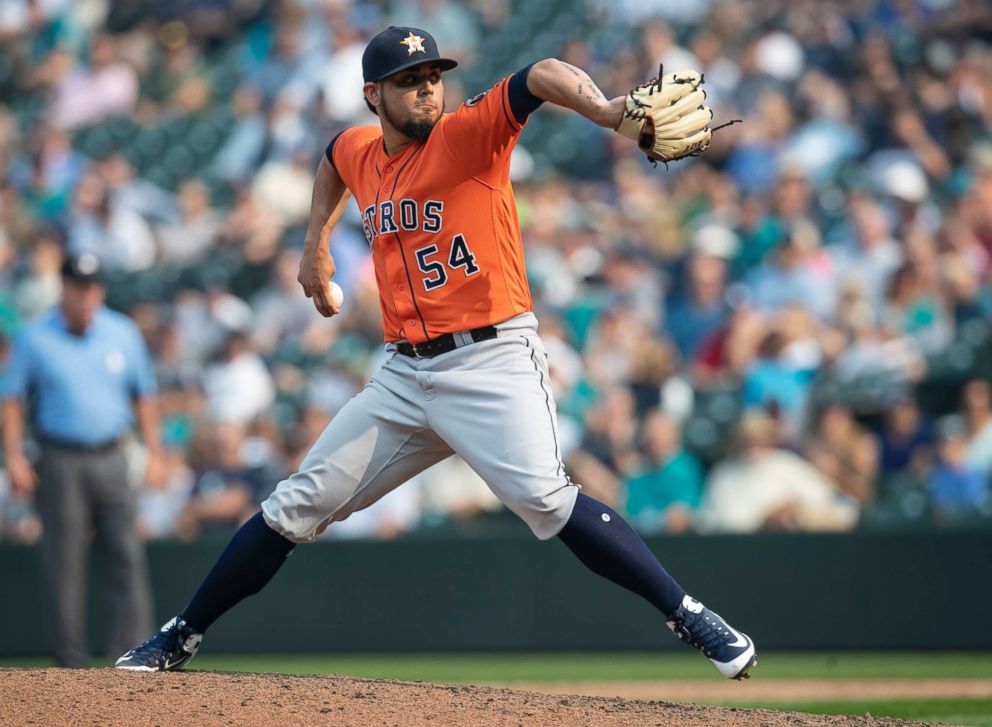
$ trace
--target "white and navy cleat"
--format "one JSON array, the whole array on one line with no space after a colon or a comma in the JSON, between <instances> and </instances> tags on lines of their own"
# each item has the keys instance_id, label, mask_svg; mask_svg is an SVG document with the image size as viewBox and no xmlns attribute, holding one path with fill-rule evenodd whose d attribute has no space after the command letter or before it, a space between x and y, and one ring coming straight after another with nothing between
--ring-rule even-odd
<instances>
[{"instance_id":1,"label":"white and navy cleat","mask_svg":"<svg viewBox=\"0 0 992 727\"><path fill-rule=\"evenodd\" d=\"M179 670L195 656L203 637L178 616L168 622L148 640L119 657L114 668L137 671L170 671Z\"/></svg>"},{"instance_id":2,"label":"white and navy cleat","mask_svg":"<svg viewBox=\"0 0 992 727\"><path fill-rule=\"evenodd\" d=\"M754 642L747 636L735 630L719 615L703 606L700 602L686 595L668 625L680 641L697 649L712 662L725 678L738 680L751 678L748 671L757 664Z\"/></svg>"}]
</instances>

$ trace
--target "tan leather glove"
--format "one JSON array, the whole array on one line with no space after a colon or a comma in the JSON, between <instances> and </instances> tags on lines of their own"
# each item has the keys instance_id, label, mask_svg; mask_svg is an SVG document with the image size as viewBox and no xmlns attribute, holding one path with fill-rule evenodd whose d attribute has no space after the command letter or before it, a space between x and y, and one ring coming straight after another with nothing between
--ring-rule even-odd
<instances>
[{"instance_id":1,"label":"tan leather glove","mask_svg":"<svg viewBox=\"0 0 992 727\"><path fill-rule=\"evenodd\" d=\"M694 70L685 70L664 75L662 66L657 77L633 89L627 94L624 112L616 132L634 140L652 161L665 163L703 152L711 144L712 130L709 125L713 117L711 109L705 105L706 94L702 87L703 75Z\"/></svg>"}]
</instances>

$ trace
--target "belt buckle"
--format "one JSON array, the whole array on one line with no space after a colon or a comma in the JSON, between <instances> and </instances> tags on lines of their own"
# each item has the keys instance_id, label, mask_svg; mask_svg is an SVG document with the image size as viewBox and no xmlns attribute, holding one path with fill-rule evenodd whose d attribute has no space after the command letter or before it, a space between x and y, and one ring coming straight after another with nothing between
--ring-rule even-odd
<instances>
[{"instance_id":1,"label":"belt buckle","mask_svg":"<svg viewBox=\"0 0 992 727\"><path fill-rule=\"evenodd\" d=\"M426 358L427 357L420 353L419 348L419 344L411 343L411 348L415 358L420 359Z\"/></svg>"}]
</instances>

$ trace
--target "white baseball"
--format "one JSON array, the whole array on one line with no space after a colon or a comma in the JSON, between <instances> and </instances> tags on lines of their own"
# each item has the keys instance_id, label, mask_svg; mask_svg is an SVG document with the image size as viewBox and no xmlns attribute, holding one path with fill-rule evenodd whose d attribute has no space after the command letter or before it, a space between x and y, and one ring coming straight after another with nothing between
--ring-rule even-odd
<instances>
[{"instance_id":1,"label":"white baseball","mask_svg":"<svg viewBox=\"0 0 992 727\"><path fill-rule=\"evenodd\" d=\"M328 286L328 300L335 308L340 309L343 303L344 297L342 288L335 281L329 281Z\"/></svg>"}]
</instances>

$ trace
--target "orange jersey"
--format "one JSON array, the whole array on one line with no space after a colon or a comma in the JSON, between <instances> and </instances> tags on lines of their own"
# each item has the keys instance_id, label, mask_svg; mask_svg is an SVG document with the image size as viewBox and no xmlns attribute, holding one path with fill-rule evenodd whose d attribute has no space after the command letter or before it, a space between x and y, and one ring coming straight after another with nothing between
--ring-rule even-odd
<instances>
[{"instance_id":1,"label":"orange jersey","mask_svg":"<svg viewBox=\"0 0 992 727\"><path fill-rule=\"evenodd\" d=\"M384 336L387 341L406 340L416 344L443 334L495 324L532 309L515 201L509 178L510 155L523 127L513 115L507 96L510 76L486 92L462 104L454 113L442 115L427 140L414 142L393 156L387 156L380 127L354 127L337 136L331 151L333 165L357 201L362 215L364 231L371 248L382 310Z\"/></svg>"}]
</instances>

